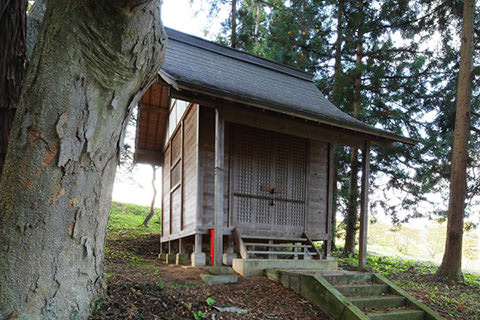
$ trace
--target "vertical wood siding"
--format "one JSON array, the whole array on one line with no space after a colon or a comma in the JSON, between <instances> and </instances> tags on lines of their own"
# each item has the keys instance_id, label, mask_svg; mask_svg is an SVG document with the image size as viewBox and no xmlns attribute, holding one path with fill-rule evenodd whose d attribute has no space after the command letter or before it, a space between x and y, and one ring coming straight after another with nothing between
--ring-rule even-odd
<instances>
[{"instance_id":1,"label":"vertical wood siding","mask_svg":"<svg viewBox=\"0 0 480 320\"><path fill-rule=\"evenodd\" d=\"M196 226L197 193L197 162L196 147L197 143L196 139L198 106L194 105L187 114L184 120L184 124L183 163L183 171L184 175L183 180L183 232L189 232L194 230Z\"/></svg>"},{"instance_id":2,"label":"vertical wood siding","mask_svg":"<svg viewBox=\"0 0 480 320\"><path fill-rule=\"evenodd\" d=\"M215 148L214 125L215 121L213 108L200 107L200 139L199 143L200 151L200 157L201 177L203 192L201 210L201 222L199 225L200 228L213 228L214 210L214 164Z\"/></svg>"},{"instance_id":3,"label":"vertical wood siding","mask_svg":"<svg viewBox=\"0 0 480 320\"><path fill-rule=\"evenodd\" d=\"M200 179L202 186L201 213L200 211L201 221L197 226L201 229L208 229L214 227L214 194L215 152L215 114L214 109L206 107L200 107L200 137L199 142L200 172L201 176ZM224 166L224 220L224 226L230 226L229 207L229 169L230 163L229 152L230 148L229 139L229 126L227 123L225 127Z\"/></svg>"},{"instance_id":4,"label":"vertical wood siding","mask_svg":"<svg viewBox=\"0 0 480 320\"><path fill-rule=\"evenodd\" d=\"M171 234L170 225L170 149L168 146L165 151L164 163L162 172L164 173L162 177L163 181L163 186L162 190L163 196L163 207L164 209L162 226L163 224L163 230L162 235L167 236Z\"/></svg>"},{"instance_id":5,"label":"vertical wood siding","mask_svg":"<svg viewBox=\"0 0 480 320\"><path fill-rule=\"evenodd\" d=\"M328 159L328 144L326 143L312 140L310 144L310 156L308 178L308 188L307 192L308 198L308 210L306 229L307 233L315 240L321 240L326 239L327 195Z\"/></svg>"},{"instance_id":6,"label":"vertical wood siding","mask_svg":"<svg viewBox=\"0 0 480 320\"><path fill-rule=\"evenodd\" d=\"M164 239L175 239L194 232L197 225L196 213L197 207L197 173L198 173L196 148L197 148L197 113L199 109L197 105L191 105L188 110L184 114L166 148L163 170L163 184L164 214L163 232Z\"/></svg>"}]
</instances>

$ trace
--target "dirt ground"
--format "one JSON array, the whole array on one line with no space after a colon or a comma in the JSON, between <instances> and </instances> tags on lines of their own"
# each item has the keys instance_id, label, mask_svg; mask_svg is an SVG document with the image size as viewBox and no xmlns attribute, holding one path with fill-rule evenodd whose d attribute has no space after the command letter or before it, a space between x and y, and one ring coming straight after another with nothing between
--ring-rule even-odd
<instances>
[{"instance_id":1,"label":"dirt ground","mask_svg":"<svg viewBox=\"0 0 480 320\"><path fill-rule=\"evenodd\" d=\"M90 319L218 319L329 319L322 311L295 293L264 277L239 277L239 283L215 286L207 286L200 280L200 274L206 273L205 269L165 265L156 258L159 251L159 235L148 236L139 236L133 239L119 236L110 236L107 241L106 258L106 274L108 285L107 296L97 301L96 309ZM218 312L214 307L235 307L248 310L247 313Z\"/></svg>"}]
</instances>

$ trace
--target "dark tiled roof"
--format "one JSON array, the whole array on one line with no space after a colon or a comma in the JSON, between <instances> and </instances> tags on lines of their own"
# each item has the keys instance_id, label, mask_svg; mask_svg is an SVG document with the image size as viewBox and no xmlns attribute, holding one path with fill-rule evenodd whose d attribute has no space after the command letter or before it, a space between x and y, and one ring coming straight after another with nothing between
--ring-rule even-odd
<instances>
[{"instance_id":1,"label":"dark tiled roof","mask_svg":"<svg viewBox=\"0 0 480 320\"><path fill-rule=\"evenodd\" d=\"M240 51L219 45L215 43L171 29L166 28L169 39L167 45L165 60L162 66L162 70L168 77L182 85L219 95L226 96L248 103L252 103L265 106L275 110L330 125L407 143L415 143L411 139L394 134L368 125L344 113L327 100L313 83L311 74Z\"/></svg>"}]
</instances>

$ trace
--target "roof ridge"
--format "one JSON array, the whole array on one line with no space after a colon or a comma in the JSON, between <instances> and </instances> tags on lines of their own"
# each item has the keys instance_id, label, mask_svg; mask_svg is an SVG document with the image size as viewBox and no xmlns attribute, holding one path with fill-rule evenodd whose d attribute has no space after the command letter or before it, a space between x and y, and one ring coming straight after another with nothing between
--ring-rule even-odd
<instances>
[{"instance_id":1,"label":"roof ridge","mask_svg":"<svg viewBox=\"0 0 480 320\"><path fill-rule=\"evenodd\" d=\"M308 81L312 81L314 76L313 74L303 71L294 67L283 64L243 51L219 44L213 41L207 40L200 37L191 35L168 27L164 27L167 32L169 39L184 43L201 49L209 51L251 64L253 64L273 71L278 72L304 80ZM201 44L208 44L206 46Z\"/></svg>"}]
</instances>

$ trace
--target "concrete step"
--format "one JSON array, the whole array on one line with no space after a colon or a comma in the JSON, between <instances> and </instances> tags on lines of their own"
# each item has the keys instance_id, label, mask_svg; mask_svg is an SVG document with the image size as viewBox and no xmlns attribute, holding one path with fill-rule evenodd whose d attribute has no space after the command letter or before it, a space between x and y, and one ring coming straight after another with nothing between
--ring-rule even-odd
<instances>
[{"instance_id":1,"label":"concrete step","mask_svg":"<svg viewBox=\"0 0 480 320\"><path fill-rule=\"evenodd\" d=\"M374 295L376 296L363 296L347 297L352 303L360 309L366 309L364 308L373 309L382 309L399 307L405 305L406 301L407 301L404 297L395 295L387 295L381 296Z\"/></svg>"},{"instance_id":2,"label":"concrete step","mask_svg":"<svg viewBox=\"0 0 480 320\"><path fill-rule=\"evenodd\" d=\"M233 269L231 267L223 266L209 266L207 267L206 268L207 272L212 275L233 275L234 273Z\"/></svg>"},{"instance_id":3,"label":"concrete step","mask_svg":"<svg viewBox=\"0 0 480 320\"><path fill-rule=\"evenodd\" d=\"M356 284L347 284L337 285L333 286L342 294L346 296L353 296L357 295L361 296L380 295L383 293L389 293L389 286L385 284L371 283L366 283Z\"/></svg>"},{"instance_id":4,"label":"concrete step","mask_svg":"<svg viewBox=\"0 0 480 320\"><path fill-rule=\"evenodd\" d=\"M228 275L229 274L219 275L205 274L201 274L200 277L207 285L217 285L229 283L235 283L238 281L238 277L236 274L232 274Z\"/></svg>"},{"instance_id":5,"label":"concrete step","mask_svg":"<svg viewBox=\"0 0 480 320\"><path fill-rule=\"evenodd\" d=\"M420 310L393 310L389 311L381 311L369 312L365 314L371 319L374 320L424 320L424 312Z\"/></svg>"},{"instance_id":6,"label":"concrete step","mask_svg":"<svg viewBox=\"0 0 480 320\"><path fill-rule=\"evenodd\" d=\"M322 274L323 277L329 282L333 285L337 284L358 283L364 282L368 282L372 281L372 273L360 272L345 271L345 272L329 274Z\"/></svg>"}]
</instances>

